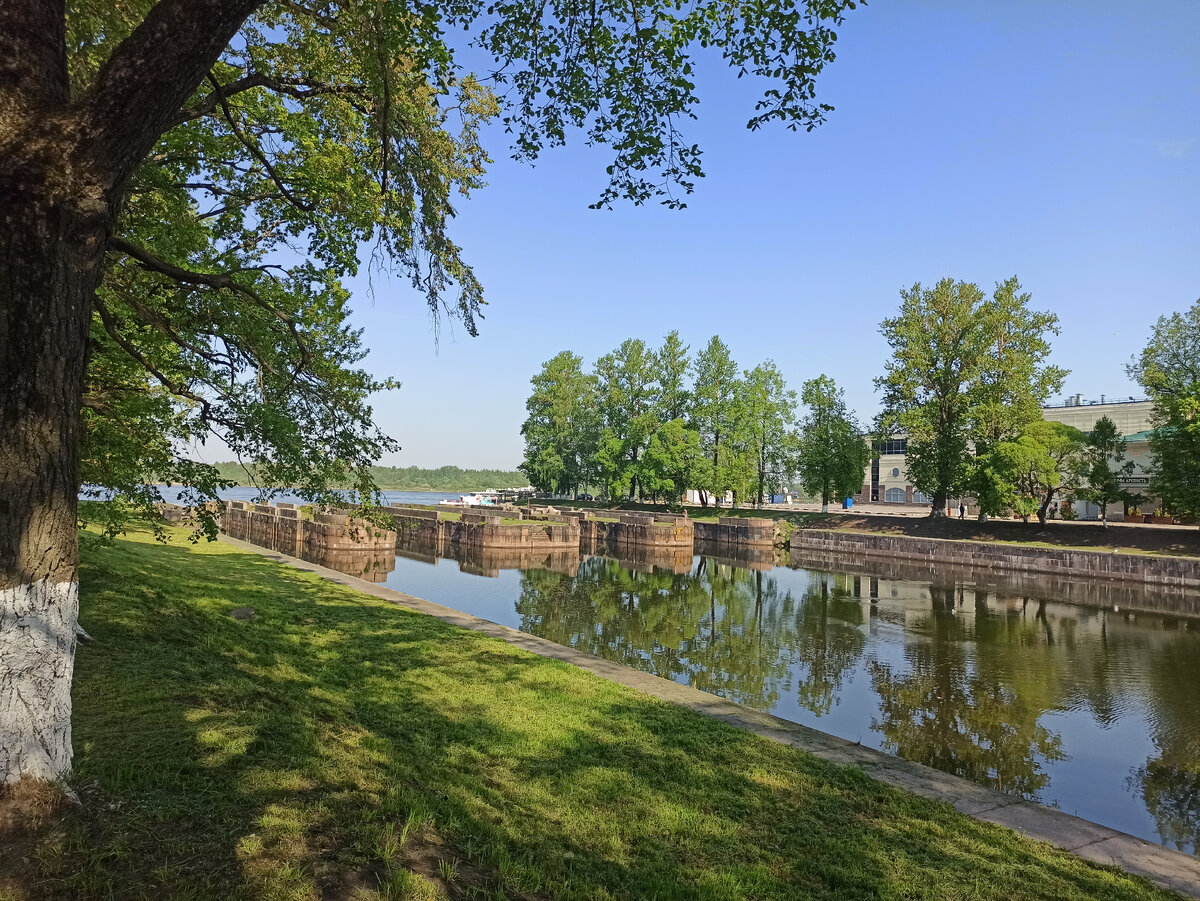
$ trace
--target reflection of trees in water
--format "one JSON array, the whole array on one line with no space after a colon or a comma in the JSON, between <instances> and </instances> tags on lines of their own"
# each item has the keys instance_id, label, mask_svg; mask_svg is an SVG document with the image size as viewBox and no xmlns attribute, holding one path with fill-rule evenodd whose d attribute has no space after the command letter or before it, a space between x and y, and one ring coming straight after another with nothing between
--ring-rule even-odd
<instances>
[{"instance_id":1,"label":"reflection of trees in water","mask_svg":"<svg viewBox=\"0 0 1200 901\"><path fill-rule=\"evenodd\" d=\"M1032 626L1024 618L995 615L987 610L985 594L936 585L931 586L932 610L913 631L923 633L924 640L907 642L904 653L909 672L897 673L889 664L873 661L869 665L873 685L880 699L880 716L871 725L884 736L884 750L993 787L1029 798L1036 797L1048 782L1043 763L1064 759L1061 738L1038 723L1042 714L1055 706L1053 677L1036 667L1010 672L1003 658L1022 653L1038 643L1035 630L1046 628L1040 619ZM975 605L974 618L958 616L956 610L970 601Z\"/></svg>"},{"instance_id":2,"label":"reflection of trees in water","mask_svg":"<svg viewBox=\"0 0 1200 901\"><path fill-rule=\"evenodd\" d=\"M861 655L865 638L850 623L861 621L861 609L844 593L825 587L808 592L798 601L767 571L744 569L701 556L693 572L680 574L659 570L649 573L633 572L614 560L594 556L582 562L576 579L540 571L524 571L518 608L522 629L621 663L668 677L760 709L773 709L783 692L799 696L801 703L818 714L829 710L843 677ZM799 682L793 685L793 664Z\"/></svg>"},{"instance_id":3,"label":"reflection of trees in water","mask_svg":"<svg viewBox=\"0 0 1200 901\"><path fill-rule=\"evenodd\" d=\"M1200 648L1192 636L1181 634L1178 639L1159 649L1152 659L1150 703L1151 735L1160 755L1133 771L1128 781L1130 789L1140 795L1155 820L1158 832L1164 843L1194 854L1200 842L1200 696L1196 684L1196 674L1200 669Z\"/></svg>"}]
</instances>

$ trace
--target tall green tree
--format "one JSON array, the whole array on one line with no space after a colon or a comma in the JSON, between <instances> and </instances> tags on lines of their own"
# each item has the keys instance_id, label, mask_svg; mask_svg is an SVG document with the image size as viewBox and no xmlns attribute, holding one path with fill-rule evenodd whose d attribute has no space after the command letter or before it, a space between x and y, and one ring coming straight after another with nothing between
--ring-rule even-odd
<instances>
[{"instance_id":1,"label":"tall green tree","mask_svg":"<svg viewBox=\"0 0 1200 901\"><path fill-rule=\"evenodd\" d=\"M1051 395L1061 390L1067 371L1046 362L1051 350L1050 336L1059 334L1058 318L1054 313L1030 309L1031 294L1022 290L1015 276L997 284L992 295L980 308L979 326L984 332L987 348L976 383L970 389L970 433L974 453L967 486L977 501L981 517L1004 512L1000 500L1011 488L1003 482L1004 467L995 464L992 456L1000 443L1015 440L1029 424L1041 418L1041 409Z\"/></svg>"},{"instance_id":2,"label":"tall green tree","mask_svg":"<svg viewBox=\"0 0 1200 901\"><path fill-rule=\"evenodd\" d=\"M743 374L739 411L745 437L746 450L752 462L753 472L753 489L759 505L763 503L767 489L777 487L790 479L795 449L794 423L795 419L796 392L788 388L785 380L772 360L768 360Z\"/></svg>"},{"instance_id":3,"label":"tall green tree","mask_svg":"<svg viewBox=\"0 0 1200 901\"><path fill-rule=\"evenodd\" d=\"M675 502L681 501L689 488L709 483L711 476L711 462L704 453L698 433L688 428L682 419L674 419L661 425L651 437L640 468L643 487L649 496Z\"/></svg>"},{"instance_id":4,"label":"tall green tree","mask_svg":"<svg viewBox=\"0 0 1200 901\"><path fill-rule=\"evenodd\" d=\"M1149 442L1154 461L1150 469L1150 489L1162 497L1165 506L1173 513L1195 516L1200 515L1200 299L1186 311L1162 317L1156 323L1147 346L1129 368L1129 374L1143 385L1153 403L1152 422L1154 426Z\"/></svg>"},{"instance_id":5,"label":"tall green tree","mask_svg":"<svg viewBox=\"0 0 1200 901\"><path fill-rule=\"evenodd\" d=\"M871 458L871 452L852 414L846 407L842 391L831 378L823 375L804 383L801 390L801 401L808 410L801 424L797 456L797 468L802 483L807 493L821 497L822 512L827 512L831 499L849 496L862 489L866 468Z\"/></svg>"},{"instance_id":6,"label":"tall green tree","mask_svg":"<svg viewBox=\"0 0 1200 901\"><path fill-rule=\"evenodd\" d=\"M1086 436L1076 428L1057 422L1038 420L1029 424L1017 439L999 444L995 456L1001 469L1000 483L1008 487L1004 496L1005 505L1024 517L1036 514L1042 526L1046 524L1049 508L1057 496L1077 494L1086 476Z\"/></svg>"},{"instance_id":7,"label":"tall green tree","mask_svg":"<svg viewBox=\"0 0 1200 901\"><path fill-rule=\"evenodd\" d=\"M525 457L519 468L539 490L572 494L595 478L594 466L599 434L596 377L584 372L581 357L564 350L544 364L542 368L531 380L532 391L526 403L527 417L521 429L525 442Z\"/></svg>"},{"instance_id":8,"label":"tall green tree","mask_svg":"<svg viewBox=\"0 0 1200 901\"><path fill-rule=\"evenodd\" d=\"M945 278L929 289L917 284L902 292L899 314L882 322L880 330L893 351L882 376L874 381L883 392L883 408L875 426L881 434L902 433L907 435L907 465L910 479L917 488L932 497L931 517L945 515L948 499L965 489L969 475L968 454L971 435L971 391L983 373L990 348L985 322L984 295L977 285Z\"/></svg>"},{"instance_id":9,"label":"tall green tree","mask_svg":"<svg viewBox=\"0 0 1200 901\"><path fill-rule=\"evenodd\" d=\"M737 404L739 392L738 368L727 345L716 334L696 357L691 418L692 427L699 433L703 447L712 464L709 484L695 486L720 498L740 481L733 439L737 424ZM701 492L701 506L707 506L707 496Z\"/></svg>"},{"instance_id":10,"label":"tall green tree","mask_svg":"<svg viewBox=\"0 0 1200 901\"><path fill-rule=\"evenodd\" d=\"M658 382L658 391L656 412L660 422L665 423L686 417L691 401L691 393L688 386L692 363L689 352L691 348L682 342L676 329L667 334L661 347L656 351L654 364Z\"/></svg>"},{"instance_id":11,"label":"tall green tree","mask_svg":"<svg viewBox=\"0 0 1200 901\"><path fill-rule=\"evenodd\" d=\"M1124 482L1134 471L1134 462L1125 460L1126 442L1113 420L1103 415L1096 422L1086 437L1083 463L1084 469L1082 482L1075 492L1076 496L1099 507L1102 524L1107 528L1107 506L1118 501L1128 501L1130 494L1123 488Z\"/></svg>"},{"instance_id":12,"label":"tall green tree","mask_svg":"<svg viewBox=\"0 0 1200 901\"><path fill-rule=\"evenodd\" d=\"M610 486L618 486L632 498L640 494L640 459L652 435L658 426L657 409L658 387L656 372L656 356L641 339L626 339L616 350L601 357L596 363L597 393L603 431L601 446L605 449L604 466Z\"/></svg>"},{"instance_id":13,"label":"tall green tree","mask_svg":"<svg viewBox=\"0 0 1200 901\"><path fill-rule=\"evenodd\" d=\"M362 354L340 281L357 271L359 244L373 240L378 260L408 275L434 311L450 310L473 332L483 296L478 281L447 232L454 194L478 187L487 158L477 141L478 123L496 113L496 95L460 69L452 42L460 39L492 58L517 156L532 158L576 128L614 153L597 206L620 199L680 206L702 173L699 150L676 127L693 114L692 47L706 47L769 85L750 123L816 127L830 108L815 101L814 80L832 58L837 29L853 0L805 0L794 6L747 7L729 2L574 5L524 2L399 4L331 2L314 6L280 0L134 0L124 3L5 0L0 10L0 561L0 779L57 777L70 767L70 688L77 614L77 501L81 478L82 409L125 419L113 428L90 427L93 453L110 437L128 454L131 436L165 424L183 438L216 428L286 476L318 491L349 469L362 472L390 441L373 427L366 397L383 383L355 367ZM157 466L187 442L174 441L139 459ZM97 364L104 354L126 355L145 372ZM177 473L211 490L213 473L182 466ZM168 395L173 409L128 400L137 392ZM106 471L128 483L137 461Z\"/></svg>"},{"instance_id":14,"label":"tall green tree","mask_svg":"<svg viewBox=\"0 0 1200 901\"><path fill-rule=\"evenodd\" d=\"M1014 277L997 284L990 299L975 284L944 279L928 290L919 284L902 293L900 314L883 322L880 329L894 352L885 374L875 382L884 392L884 408L876 426L882 431L908 434L908 474L917 488L933 497L931 516L944 515L948 498L970 490L980 502L982 515L999 512L1001 500L1012 486L995 482L1007 469L991 456L1002 442L1013 442L1029 424L1040 418L1040 409L1051 392L1060 389L1066 371L1048 363L1049 335L1058 334L1057 316L1029 309L1030 296Z\"/></svg>"}]
</instances>

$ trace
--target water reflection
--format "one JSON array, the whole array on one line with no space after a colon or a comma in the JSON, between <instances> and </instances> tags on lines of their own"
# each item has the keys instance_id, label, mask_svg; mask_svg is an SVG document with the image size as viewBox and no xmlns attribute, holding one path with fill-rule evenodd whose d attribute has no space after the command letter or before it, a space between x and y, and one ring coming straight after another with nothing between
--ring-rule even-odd
<instances>
[{"instance_id":1,"label":"water reflection","mask_svg":"<svg viewBox=\"0 0 1200 901\"><path fill-rule=\"evenodd\" d=\"M599 546L569 553L402 545L394 555L317 561L487 617L593 654L702 689L1018 795L1043 801L1131 833L1194 852L1200 832L1200 640L1197 620L1180 615L1200 606L1197 597L1125 585L997 576L968 570L933 570L920 563L791 558L786 566L769 550L698 547L696 556Z\"/></svg>"}]
</instances>

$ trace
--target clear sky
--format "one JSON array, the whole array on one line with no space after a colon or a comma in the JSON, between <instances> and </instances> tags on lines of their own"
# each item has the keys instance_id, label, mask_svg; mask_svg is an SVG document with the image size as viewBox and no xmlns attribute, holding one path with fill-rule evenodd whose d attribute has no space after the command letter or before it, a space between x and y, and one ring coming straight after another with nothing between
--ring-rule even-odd
<instances>
[{"instance_id":1,"label":"clear sky","mask_svg":"<svg viewBox=\"0 0 1200 901\"><path fill-rule=\"evenodd\" d=\"M376 282L372 301L364 278L355 284L356 323L364 327L371 371L401 379L403 389L375 399L378 420L404 447L385 464L512 468L522 460L521 425L530 376L553 354L568 348L589 362L631 336L656 344L674 327L695 350L719 333L744 369L771 357L794 387L822 372L834 377L864 420L878 408L873 383L887 352L876 325L897 308L900 288L950 275L985 287L1016 273L1038 308L1057 312L1063 329L1052 350L1055 362L1071 370L1065 391L1097 399L1138 393L1123 371L1158 316L1187 307L1200 296L1200 0L1109 2L877 0L851 14L839 32L838 59L819 80L819 98L837 107L826 125L808 135L771 127L752 133L744 129L757 92L715 64L700 67L701 117L686 133L705 150L706 177L681 213L655 207L587 210L602 186L607 156L579 144L550 152L534 168L509 161L503 133L492 130L490 184L463 205L452 232L483 281L489 305L478 339L445 325L436 344L426 307L403 278Z\"/></svg>"}]
</instances>

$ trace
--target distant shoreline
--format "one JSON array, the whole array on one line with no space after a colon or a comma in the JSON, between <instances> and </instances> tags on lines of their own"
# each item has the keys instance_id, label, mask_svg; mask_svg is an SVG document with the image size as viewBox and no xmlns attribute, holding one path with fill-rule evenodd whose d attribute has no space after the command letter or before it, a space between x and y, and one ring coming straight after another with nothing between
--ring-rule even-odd
<instances>
[{"instance_id":1,"label":"distant shoreline","mask_svg":"<svg viewBox=\"0 0 1200 901\"><path fill-rule=\"evenodd\" d=\"M455 492L464 493L492 489L501 490L525 487L529 484L528 476L516 470L464 469L454 466L447 466L436 468L373 466L371 472L376 485L380 490L393 491L425 491L439 493ZM224 478L231 479L238 487L255 487L247 476L246 468L238 463L230 461L213 464ZM352 485L334 486L349 489Z\"/></svg>"}]
</instances>

